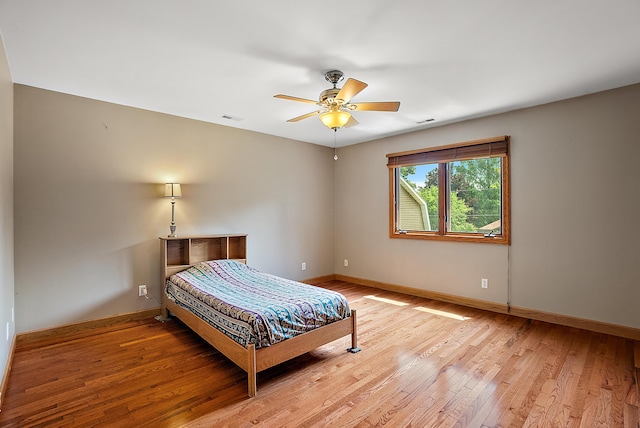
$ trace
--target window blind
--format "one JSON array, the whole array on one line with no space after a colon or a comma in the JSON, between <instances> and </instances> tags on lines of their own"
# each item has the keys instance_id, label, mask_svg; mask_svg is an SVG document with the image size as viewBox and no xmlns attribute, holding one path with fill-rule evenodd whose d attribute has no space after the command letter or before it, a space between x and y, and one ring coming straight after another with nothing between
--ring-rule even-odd
<instances>
[{"instance_id":1,"label":"window blind","mask_svg":"<svg viewBox=\"0 0 640 428\"><path fill-rule=\"evenodd\" d=\"M479 140L451 145L398 153L387 154L388 161L387 166L390 168L423 164L448 162L481 158L486 157L507 156L509 149L509 136L500 136L487 139Z\"/></svg>"}]
</instances>

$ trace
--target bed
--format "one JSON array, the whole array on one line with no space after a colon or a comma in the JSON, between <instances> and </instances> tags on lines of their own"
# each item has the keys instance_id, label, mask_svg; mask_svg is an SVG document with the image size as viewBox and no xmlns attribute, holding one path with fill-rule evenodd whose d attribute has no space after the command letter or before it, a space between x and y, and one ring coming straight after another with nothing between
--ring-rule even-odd
<instances>
[{"instance_id":1,"label":"bed","mask_svg":"<svg viewBox=\"0 0 640 428\"><path fill-rule=\"evenodd\" d=\"M162 302L162 316L167 318L169 311L248 374L248 394L251 398L257 394L257 373L347 335L351 335L351 347L346 351L358 353L356 319L356 311L350 308L345 297L337 292L263 273L237 260L224 259L201 262L167 277Z\"/></svg>"}]
</instances>

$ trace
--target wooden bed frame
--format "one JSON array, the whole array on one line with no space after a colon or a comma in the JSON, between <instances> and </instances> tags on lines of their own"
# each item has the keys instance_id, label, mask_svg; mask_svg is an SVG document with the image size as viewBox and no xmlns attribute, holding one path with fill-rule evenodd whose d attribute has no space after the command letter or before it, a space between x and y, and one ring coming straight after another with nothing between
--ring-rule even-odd
<instances>
[{"instance_id":1,"label":"wooden bed frame","mask_svg":"<svg viewBox=\"0 0 640 428\"><path fill-rule=\"evenodd\" d=\"M288 339L270 346L256 349L254 344L249 344L247 348L239 344L188 310L178 305L167 297L163 285L161 315L166 318L170 312L220 352L248 373L248 397L254 397L257 392L257 373L298 356L302 355L314 349L347 335L351 335L351 347L346 350L353 353L361 351L357 344L357 327L356 310L351 308L351 316L344 319Z\"/></svg>"}]
</instances>

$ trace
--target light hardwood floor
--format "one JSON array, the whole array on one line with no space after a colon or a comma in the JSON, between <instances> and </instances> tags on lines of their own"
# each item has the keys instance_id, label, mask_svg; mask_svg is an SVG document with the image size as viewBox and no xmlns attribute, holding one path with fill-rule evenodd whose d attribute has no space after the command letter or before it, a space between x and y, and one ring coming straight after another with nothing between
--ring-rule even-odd
<instances>
[{"instance_id":1,"label":"light hardwood floor","mask_svg":"<svg viewBox=\"0 0 640 428\"><path fill-rule=\"evenodd\" d=\"M338 340L259 374L257 398L247 398L246 374L175 320L163 324L152 319L104 327L91 334L57 340L17 346L0 421L1 427L59 426L160 427L278 426L293 427L411 426L416 427L520 427L527 426L638 427L638 387L634 362L634 342L627 339L439 302L335 281L323 285L343 293L358 312L360 354L346 353L350 338Z\"/></svg>"}]
</instances>

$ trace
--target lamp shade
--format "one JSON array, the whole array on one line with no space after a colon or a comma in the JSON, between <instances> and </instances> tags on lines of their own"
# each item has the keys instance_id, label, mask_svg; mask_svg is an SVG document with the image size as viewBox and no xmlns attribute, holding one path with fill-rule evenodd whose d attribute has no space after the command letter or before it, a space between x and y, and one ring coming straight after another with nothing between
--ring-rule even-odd
<instances>
[{"instance_id":1,"label":"lamp shade","mask_svg":"<svg viewBox=\"0 0 640 428\"><path fill-rule=\"evenodd\" d=\"M343 127L347 123L351 117L351 115L349 112L341 110L331 110L321 114L319 117L323 124L329 128L334 129Z\"/></svg>"},{"instance_id":2,"label":"lamp shade","mask_svg":"<svg viewBox=\"0 0 640 428\"><path fill-rule=\"evenodd\" d=\"M182 198L181 185L178 183L166 183L165 186L165 198Z\"/></svg>"}]
</instances>

